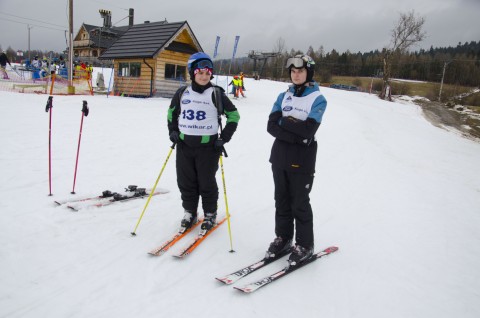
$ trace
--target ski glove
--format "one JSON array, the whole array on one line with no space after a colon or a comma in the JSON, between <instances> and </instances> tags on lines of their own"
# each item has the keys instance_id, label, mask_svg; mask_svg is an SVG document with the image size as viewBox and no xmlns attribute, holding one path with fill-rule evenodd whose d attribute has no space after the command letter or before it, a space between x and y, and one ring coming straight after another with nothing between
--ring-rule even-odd
<instances>
[{"instance_id":1,"label":"ski glove","mask_svg":"<svg viewBox=\"0 0 480 318\"><path fill-rule=\"evenodd\" d=\"M177 131L172 131L169 136L170 140L174 143L178 143L180 140L179 132Z\"/></svg>"},{"instance_id":2,"label":"ski glove","mask_svg":"<svg viewBox=\"0 0 480 318\"><path fill-rule=\"evenodd\" d=\"M219 138L215 141L214 148L215 146L215 149L219 150L223 148L224 144L226 143L223 139Z\"/></svg>"}]
</instances>

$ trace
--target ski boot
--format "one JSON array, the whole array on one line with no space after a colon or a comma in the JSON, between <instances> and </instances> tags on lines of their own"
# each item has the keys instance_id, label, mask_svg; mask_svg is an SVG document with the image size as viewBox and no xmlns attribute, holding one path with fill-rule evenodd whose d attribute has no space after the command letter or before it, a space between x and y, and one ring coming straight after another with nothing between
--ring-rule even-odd
<instances>
[{"instance_id":1,"label":"ski boot","mask_svg":"<svg viewBox=\"0 0 480 318\"><path fill-rule=\"evenodd\" d=\"M201 226L201 232L204 234L213 228L216 224L216 217L217 213L215 212L207 212L205 213L204 214L204 219Z\"/></svg>"},{"instance_id":2,"label":"ski boot","mask_svg":"<svg viewBox=\"0 0 480 318\"><path fill-rule=\"evenodd\" d=\"M289 266L295 266L303 262L312 256L314 251L314 247L306 248L296 244L294 248L292 253L290 255L288 260Z\"/></svg>"},{"instance_id":3,"label":"ski boot","mask_svg":"<svg viewBox=\"0 0 480 318\"><path fill-rule=\"evenodd\" d=\"M265 258L272 258L287 252L292 249L292 241L293 240L280 237L278 237L274 239L274 240L270 245L266 253Z\"/></svg>"},{"instance_id":4,"label":"ski boot","mask_svg":"<svg viewBox=\"0 0 480 318\"><path fill-rule=\"evenodd\" d=\"M181 221L181 226L179 232L183 233L193 226L197 221L197 213L192 211L185 210L185 213L183 218Z\"/></svg>"}]
</instances>

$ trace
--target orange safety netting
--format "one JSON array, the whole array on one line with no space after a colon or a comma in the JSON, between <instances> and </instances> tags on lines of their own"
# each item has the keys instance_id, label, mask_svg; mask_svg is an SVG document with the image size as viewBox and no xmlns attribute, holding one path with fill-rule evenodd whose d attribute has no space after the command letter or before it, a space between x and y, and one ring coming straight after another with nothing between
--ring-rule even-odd
<instances>
[{"instance_id":1,"label":"orange safety netting","mask_svg":"<svg viewBox=\"0 0 480 318\"><path fill-rule=\"evenodd\" d=\"M23 93L31 93L55 95L60 95L69 94L69 86L66 69L59 69L57 73L51 74L44 70L39 70L28 68L7 65L5 69L0 70L0 90ZM89 72L76 70L74 74L72 85L76 95L93 95L92 82L92 77Z\"/></svg>"}]
</instances>

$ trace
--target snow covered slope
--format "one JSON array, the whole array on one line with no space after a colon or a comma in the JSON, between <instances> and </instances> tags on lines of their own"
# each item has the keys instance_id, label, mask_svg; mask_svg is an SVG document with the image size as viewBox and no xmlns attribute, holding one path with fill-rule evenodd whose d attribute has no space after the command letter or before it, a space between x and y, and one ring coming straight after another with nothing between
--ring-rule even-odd
<instances>
[{"instance_id":1,"label":"snow covered slope","mask_svg":"<svg viewBox=\"0 0 480 318\"><path fill-rule=\"evenodd\" d=\"M171 192L153 197L134 238L130 236L144 207L145 199L75 212L54 205L53 200L73 198L71 194L83 99L88 101L91 113L84 120L76 187L77 196L98 195L104 190L121 190L129 184L152 188L170 149L166 121L169 100L160 98L140 99L99 96L54 96L53 101L52 126L52 197L48 196L48 132L49 114L44 111L47 96L0 92L1 176L0 199L0 317L90 317L337 317L480 318L480 144L428 124L416 105L384 102L372 95L321 88L329 103L323 122L317 133L319 144L316 176L311 196L314 213L316 248L338 245L339 252L306 267L252 295L244 295L214 279L262 257L274 235L273 182L268 158L273 139L266 131L267 118L276 96L288 86L284 83L246 80L247 98L234 101L241 115L238 131L227 147L229 157L224 162L234 253L229 253L230 243L226 223L192 254L182 261L171 256L188 238L161 257L152 257L146 253L175 232L183 215L175 173L173 152L158 186ZM238 282L237 287L283 267L286 261L279 261ZM223 194L220 190L219 213L225 212ZM221 190L222 182L218 172L218 182Z\"/></svg>"}]
</instances>

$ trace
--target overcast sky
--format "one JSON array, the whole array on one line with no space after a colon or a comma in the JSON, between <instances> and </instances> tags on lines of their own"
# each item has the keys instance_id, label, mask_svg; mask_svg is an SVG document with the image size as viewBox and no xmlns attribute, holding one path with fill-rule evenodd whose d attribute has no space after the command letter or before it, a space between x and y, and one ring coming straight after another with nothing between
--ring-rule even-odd
<instances>
[{"instance_id":1,"label":"overcast sky","mask_svg":"<svg viewBox=\"0 0 480 318\"><path fill-rule=\"evenodd\" d=\"M391 36L391 31L401 12L405 13L412 10L419 16L426 17L424 28L428 36L416 49L422 48L455 46L460 42L480 41L480 0L394 0L292 1L280 0L274 1L248 0L238 1L212 0L206 1L190 0L163 1L159 0L73 0L74 20L74 37L83 23L102 26L103 21L98 11L104 9L112 11L112 23L116 26L128 25L128 8L134 8L134 23L138 24L148 20L153 22L166 20L170 22L187 21L206 53L213 54L216 36L221 36L218 58L231 58L235 35L240 36L237 53L237 57L246 56L251 49L266 52L272 51L279 39L283 39L287 50L293 49L306 51L310 45L316 50L321 46L328 52L334 49L340 52L366 52L388 46ZM63 51L67 46L65 32L68 28L68 0L0 0L0 46L5 50L10 46L14 49L28 49L28 28L30 25L30 49Z\"/></svg>"}]
</instances>

